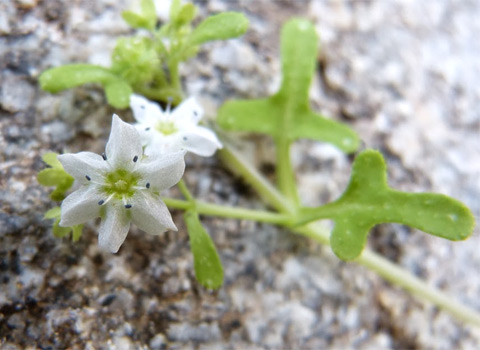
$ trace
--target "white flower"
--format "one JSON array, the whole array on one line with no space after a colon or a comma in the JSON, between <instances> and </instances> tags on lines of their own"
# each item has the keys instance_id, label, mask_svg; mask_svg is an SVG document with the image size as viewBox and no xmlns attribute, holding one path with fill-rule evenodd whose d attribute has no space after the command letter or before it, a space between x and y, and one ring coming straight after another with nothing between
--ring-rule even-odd
<instances>
[{"instance_id":1,"label":"white flower","mask_svg":"<svg viewBox=\"0 0 480 350\"><path fill-rule=\"evenodd\" d=\"M106 152L101 155L89 152L82 152L74 154L65 154L57 157L67 172L75 178L76 183L80 183L80 188L65 198L61 206L61 217L60 226L72 226L80 224L99 216L102 218L99 230L99 246L116 254L126 237L132 222L143 231L152 234L159 234L168 229L177 230L166 205L160 200L159 193L177 183L183 175L185 166L184 159L184 151L156 157L149 157L142 155L142 147L139 135L134 127L120 120L118 116L114 115L109 139L106 146Z\"/></svg>"},{"instance_id":2,"label":"white flower","mask_svg":"<svg viewBox=\"0 0 480 350\"><path fill-rule=\"evenodd\" d=\"M181 103L181 104L171 112L169 106L165 112L156 104L139 95L133 94L130 98L130 106L137 122L136 126L141 135L146 154L153 154L157 153L164 154L181 150L186 150L201 156L211 156L218 149L223 147L214 132L207 128L197 125L203 115L203 109L193 97L188 99Z\"/></svg>"}]
</instances>

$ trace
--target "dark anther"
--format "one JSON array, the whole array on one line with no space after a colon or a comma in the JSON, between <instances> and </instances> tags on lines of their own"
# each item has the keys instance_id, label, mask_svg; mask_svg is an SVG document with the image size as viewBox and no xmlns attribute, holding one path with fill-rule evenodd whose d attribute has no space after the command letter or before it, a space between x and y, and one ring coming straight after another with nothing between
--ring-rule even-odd
<instances>
[{"instance_id":1,"label":"dark anther","mask_svg":"<svg viewBox=\"0 0 480 350\"><path fill-rule=\"evenodd\" d=\"M102 153L102 157L104 161L105 160L106 162L107 158L107 157L105 153Z\"/></svg>"},{"instance_id":2,"label":"dark anther","mask_svg":"<svg viewBox=\"0 0 480 350\"><path fill-rule=\"evenodd\" d=\"M85 176L88 181L89 181L92 179L87 175Z\"/></svg>"},{"instance_id":3,"label":"dark anther","mask_svg":"<svg viewBox=\"0 0 480 350\"><path fill-rule=\"evenodd\" d=\"M144 129L146 130L144 131L149 131L150 129L150 127L148 127Z\"/></svg>"},{"instance_id":4,"label":"dark anther","mask_svg":"<svg viewBox=\"0 0 480 350\"><path fill-rule=\"evenodd\" d=\"M138 158L138 156L134 156L133 161L133 162L137 162Z\"/></svg>"},{"instance_id":5,"label":"dark anther","mask_svg":"<svg viewBox=\"0 0 480 350\"><path fill-rule=\"evenodd\" d=\"M193 112L194 116L197 116L199 114L197 113L199 112L195 111Z\"/></svg>"},{"instance_id":6,"label":"dark anther","mask_svg":"<svg viewBox=\"0 0 480 350\"><path fill-rule=\"evenodd\" d=\"M129 209L133 206L130 204L126 204L125 207L127 209Z\"/></svg>"},{"instance_id":7,"label":"dark anther","mask_svg":"<svg viewBox=\"0 0 480 350\"><path fill-rule=\"evenodd\" d=\"M147 183L146 186L147 189L150 188L150 183Z\"/></svg>"},{"instance_id":8,"label":"dark anther","mask_svg":"<svg viewBox=\"0 0 480 350\"><path fill-rule=\"evenodd\" d=\"M184 141L187 141L187 137L185 135L183 138Z\"/></svg>"},{"instance_id":9,"label":"dark anther","mask_svg":"<svg viewBox=\"0 0 480 350\"><path fill-rule=\"evenodd\" d=\"M145 106L143 105L140 106L141 109L145 109Z\"/></svg>"},{"instance_id":10,"label":"dark anther","mask_svg":"<svg viewBox=\"0 0 480 350\"><path fill-rule=\"evenodd\" d=\"M104 200L100 200L98 203L98 205L102 205L104 202Z\"/></svg>"}]
</instances>

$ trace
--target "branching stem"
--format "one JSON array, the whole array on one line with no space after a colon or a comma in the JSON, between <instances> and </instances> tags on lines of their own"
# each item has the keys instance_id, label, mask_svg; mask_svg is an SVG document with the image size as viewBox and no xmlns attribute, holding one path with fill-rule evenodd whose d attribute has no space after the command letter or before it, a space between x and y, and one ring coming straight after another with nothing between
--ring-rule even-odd
<instances>
[{"instance_id":1,"label":"branching stem","mask_svg":"<svg viewBox=\"0 0 480 350\"><path fill-rule=\"evenodd\" d=\"M391 262L385 258L367 249L365 249L360 257L353 261L362 265L375 272L386 280L407 290L413 294L441 308L460 320L475 326L480 327L480 314L476 311L456 301L450 296L431 286L412 274L407 270ZM241 176L254 188L260 193L262 197L270 205L279 211L294 216L295 212L295 206L264 179L262 175L257 171L251 171L253 167L240 156L240 155L226 143L221 155L228 166L234 165L234 171ZM324 245L329 245L329 238L330 234L327 229L318 223L312 223L295 229L296 232L312 239Z\"/></svg>"}]
</instances>

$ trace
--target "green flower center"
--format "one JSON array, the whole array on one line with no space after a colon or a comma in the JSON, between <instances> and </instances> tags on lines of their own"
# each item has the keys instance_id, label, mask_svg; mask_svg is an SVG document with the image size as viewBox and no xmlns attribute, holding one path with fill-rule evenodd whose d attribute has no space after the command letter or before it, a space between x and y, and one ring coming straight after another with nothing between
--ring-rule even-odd
<instances>
[{"instance_id":1,"label":"green flower center","mask_svg":"<svg viewBox=\"0 0 480 350\"><path fill-rule=\"evenodd\" d=\"M105 183L103 189L107 195L114 195L117 199L128 198L132 196L135 192L135 188L137 185L140 176L135 175L128 171L123 169L118 169L109 173L105 177Z\"/></svg>"},{"instance_id":2,"label":"green flower center","mask_svg":"<svg viewBox=\"0 0 480 350\"><path fill-rule=\"evenodd\" d=\"M156 130L164 135L170 135L178 131L178 130L173 121L162 121L158 123L157 124L155 127Z\"/></svg>"}]
</instances>

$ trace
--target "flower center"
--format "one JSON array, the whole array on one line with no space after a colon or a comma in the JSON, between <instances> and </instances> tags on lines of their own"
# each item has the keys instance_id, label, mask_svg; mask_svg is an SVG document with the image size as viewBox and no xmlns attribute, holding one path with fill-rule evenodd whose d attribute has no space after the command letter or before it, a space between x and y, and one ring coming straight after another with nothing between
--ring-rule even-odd
<instances>
[{"instance_id":1,"label":"flower center","mask_svg":"<svg viewBox=\"0 0 480 350\"><path fill-rule=\"evenodd\" d=\"M161 121L160 123L159 121L155 127L155 129L164 135L170 135L178 131L178 130L173 121Z\"/></svg>"},{"instance_id":2,"label":"flower center","mask_svg":"<svg viewBox=\"0 0 480 350\"><path fill-rule=\"evenodd\" d=\"M103 189L107 195L114 195L115 198L121 199L131 197L135 192L135 188L137 185L139 177L123 169L118 169L109 173L105 177L105 183Z\"/></svg>"}]
</instances>

